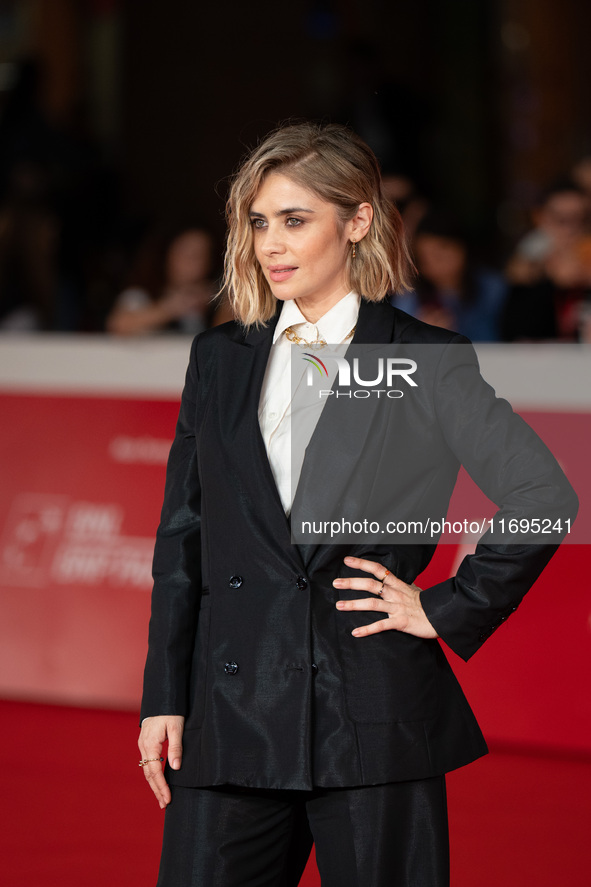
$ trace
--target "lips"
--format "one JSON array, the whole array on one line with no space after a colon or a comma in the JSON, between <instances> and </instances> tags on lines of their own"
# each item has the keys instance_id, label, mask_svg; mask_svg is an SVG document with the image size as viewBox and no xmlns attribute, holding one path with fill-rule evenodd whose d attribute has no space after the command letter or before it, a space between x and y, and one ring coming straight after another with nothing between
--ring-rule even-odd
<instances>
[{"instance_id":1,"label":"lips","mask_svg":"<svg viewBox=\"0 0 591 887\"><path fill-rule=\"evenodd\" d=\"M276 265L274 266L269 266L268 270L270 278L273 282L280 282L288 279L297 271L297 266Z\"/></svg>"}]
</instances>

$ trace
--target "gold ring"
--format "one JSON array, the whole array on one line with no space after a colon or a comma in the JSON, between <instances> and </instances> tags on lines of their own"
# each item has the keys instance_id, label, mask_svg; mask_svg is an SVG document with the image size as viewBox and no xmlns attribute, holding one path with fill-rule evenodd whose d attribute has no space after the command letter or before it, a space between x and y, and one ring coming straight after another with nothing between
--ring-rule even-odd
<instances>
[{"instance_id":1,"label":"gold ring","mask_svg":"<svg viewBox=\"0 0 591 887\"><path fill-rule=\"evenodd\" d=\"M384 575L384 576L381 581L382 583L383 584L387 576L390 575L390 571L388 570L387 569Z\"/></svg>"},{"instance_id":2,"label":"gold ring","mask_svg":"<svg viewBox=\"0 0 591 887\"><path fill-rule=\"evenodd\" d=\"M143 768L147 763L154 762L163 762L165 758L161 757L156 758L148 759L143 759L139 762L139 766Z\"/></svg>"}]
</instances>

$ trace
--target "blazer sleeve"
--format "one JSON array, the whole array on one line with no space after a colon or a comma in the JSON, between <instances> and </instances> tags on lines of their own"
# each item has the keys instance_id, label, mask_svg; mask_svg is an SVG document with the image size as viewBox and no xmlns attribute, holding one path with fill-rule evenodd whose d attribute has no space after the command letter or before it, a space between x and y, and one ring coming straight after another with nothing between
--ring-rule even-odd
<instances>
[{"instance_id":1,"label":"blazer sleeve","mask_svg":"<svg viewBox=\"0 0 591 887\"><path fill-rule=\"evenodd\" d=\"M458 335L444 351L436 375L434 403L446 442L476 483L497 506L493 528L483 535L473 554L464 558L455 576L421 592L421 601L427 617L440 636L456 654L467 660L517 607L556 551L566 532L566 519L574 520L578 509L577 496L553 455L533 430L481 377L475 352L468 340ZM495 543L503 517L506 526L511 518L545 518L561 522L562 532L554 532L548 543L523 541Z\"/></svg>"},{"instance_id":2,"label":"blazer sleeve","mask_svg":"<svg viewBox=\"0 0 591 887\"><path fill-rule=\"evenodd\" d=\"M144 684L140 718L157 715L186 715L188 706L188 684L202 588L201 567L201 492L196 444L197 423L196 418L197 388L199 377L197 362L198 336L193 342L174 439L168 459L164 500L156 540L153 561L153 584L148 651L144 674Z\"/></svg>"}]
</instances>

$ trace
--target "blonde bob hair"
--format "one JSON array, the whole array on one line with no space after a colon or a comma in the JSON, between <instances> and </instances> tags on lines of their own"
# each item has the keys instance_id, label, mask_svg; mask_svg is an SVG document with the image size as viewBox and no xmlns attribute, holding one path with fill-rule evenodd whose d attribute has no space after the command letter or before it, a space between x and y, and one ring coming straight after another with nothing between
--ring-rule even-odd
<instances>
[{"instance_id":1,"label":"blonde bob hair","mask_svg":"<svg viewBox=\"0 0 591 887\"><path fill-rule=\"evenodd\" d=\"M343 224L354 217L360 204L368 201L373 207L373 219L367 235L356 244L356 257L348 260L349 287L371 301L383 300L387 293L408 288L408 276L412 265L404 235L403 224L398 210L382 193L379 164L372 150L354 133L344 126L333 124L321 125L307 122L282 126L266 137L244 160L232 180L226 210L228 228L224 275L224 284L237 319L246 326L263 324L275 314L277 303L255 255L250 210L263 181L270 172L278 172L335 206L338 220Z\"/></svg>"}]
</instances>

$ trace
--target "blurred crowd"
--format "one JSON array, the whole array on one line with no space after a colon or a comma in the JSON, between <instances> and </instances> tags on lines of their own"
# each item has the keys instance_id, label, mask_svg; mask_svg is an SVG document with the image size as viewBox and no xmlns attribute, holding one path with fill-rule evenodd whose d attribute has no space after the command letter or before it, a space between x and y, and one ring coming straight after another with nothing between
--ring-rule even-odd
<instances>
[{"instance_id":1,"label":"blurred crowd","mask_svg":"<svg viewBox=\"0 0 591 887\"><path fill-rule=\"evenodd\" d=\"M197 217L164 225L157 220L129 219L121 208L121 185L114 170L105 165L83 126L60 130L45 116L39 98L39 71L33 61L21 65L13 88L5 93L0 113L0 332L29 331L101 332L130 337L168 330L193 334L232 317L227 301L218 296L222 250L208 221ZM454 329L477 342L591 341L591 155L580 160L543 191L531 210L530 225L495 268L486 266L476 258L484 252L456 216L453 206L440 207L419 191L411 178L405 174L384 175L384 189L403 216L416 270L412 291L391 295L394 305L432 324Z\"/></svg>"},{"instance_id":2,"label":"blurred crowd","mask_svg":"<svg viewBox=\"0 0 591 887\"><path fill-rule=\"evenodd\" d=\"M455 330L477 342L535 342L540 341L591 342L591 156L582 159L565 175L548 186L531 211L531 228L515 243L507 260L498 268L485 267L475 259L479 251L450 209L435 207L415 193L411 182L397 177L385 179L385 185L396 201L405 220L417 273L412 291L394 295L392 300L395 305L427 322Z\"/></svg>"}]
</instances>

